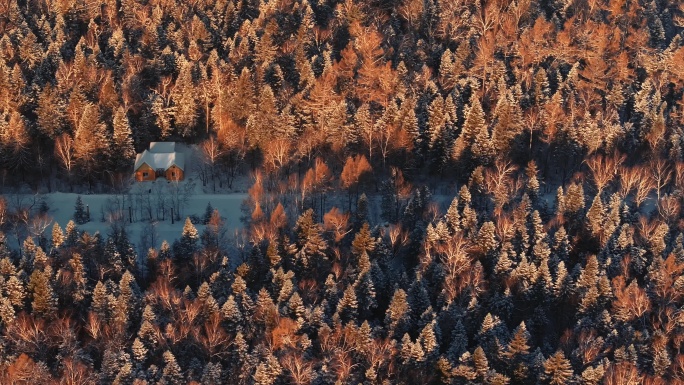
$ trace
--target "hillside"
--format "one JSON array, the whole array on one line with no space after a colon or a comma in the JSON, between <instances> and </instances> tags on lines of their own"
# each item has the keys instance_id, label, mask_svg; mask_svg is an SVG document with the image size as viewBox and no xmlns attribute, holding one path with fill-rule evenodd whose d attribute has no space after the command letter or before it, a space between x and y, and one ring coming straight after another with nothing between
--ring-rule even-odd
<instances>
[{"instance_id":1,"label":"hillside","mask_svg":"<svg viewBox=\"0 0 684 385\"><path fill-rule=\"evenodd\" d=\"M494 384L684 384L683 326L684 288L684 5L681 1L609 0L399 0L194 0L9 0L0 4L0 384ZM133 177L135 157L153 142L179 142L196 151L179 181L136 182Z\"/></svg>"}]
</instances>

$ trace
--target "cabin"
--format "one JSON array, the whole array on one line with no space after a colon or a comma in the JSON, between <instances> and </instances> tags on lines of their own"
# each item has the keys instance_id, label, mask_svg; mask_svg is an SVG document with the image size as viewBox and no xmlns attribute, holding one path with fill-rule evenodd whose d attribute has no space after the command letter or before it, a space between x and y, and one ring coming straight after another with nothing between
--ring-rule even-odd
<instances>
[{"instance_id":1,"label":"cabin","mask_svg":"<svg viewBox=\"0 0 684 385\"><path fill-rule=\"evenodd\" d=\"M135 173L135 179L140 182L147 181L153 181L160 177L164 177L169 181L180 181L184 179L185 161L183 153L176 150L176 142L151 142L148 150L143 151L143 153L137 154L134 167Z\"/></svg>"}]
</instances>

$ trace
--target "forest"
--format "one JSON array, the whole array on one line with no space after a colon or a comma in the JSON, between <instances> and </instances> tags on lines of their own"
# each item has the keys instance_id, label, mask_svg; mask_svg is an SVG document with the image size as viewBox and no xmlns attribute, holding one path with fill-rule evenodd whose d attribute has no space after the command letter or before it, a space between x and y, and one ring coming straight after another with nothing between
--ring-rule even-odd
<instances>
[{"instance_id":1,"label":"forest","mask_svg":"<svg viewBox=\"0 0 684 385\"><path fill-rule=\"evenodd\" d=\"M591 385L684 384L684 1L657 0L0 0L0 384L365 384L574 384ZM92 234L78 227L89 220L78 206L72 222L59 224L50 219L50 206L36 200L17 205L9 194L120 193L130 188L134 156L153 141L176 141L198 148L202 159L195 171L204 187L223 192L239 180L249 180L240 236L228 233L220 206L210 207L202 218L186 218L179 237L140 253L123 217L110 216L109 232Z\"/></svg>"}]
</instances>

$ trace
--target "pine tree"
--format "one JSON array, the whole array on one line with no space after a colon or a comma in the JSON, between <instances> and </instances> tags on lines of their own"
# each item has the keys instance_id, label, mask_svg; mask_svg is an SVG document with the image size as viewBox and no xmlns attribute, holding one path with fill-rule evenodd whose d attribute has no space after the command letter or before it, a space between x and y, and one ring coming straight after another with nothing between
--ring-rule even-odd
<instances>
[{"instance_id":1,"label":"pine tree","mask_svg":"<svg viewBox=\"0 0 684 385\"><path fill-rule=\"evenodd\" d=\"M288 301L287 306L287 310L290 316L296 319L303 319L305 312L305 307L303 303L302 299L298 292L294 292Z\"/></svg>"},{"instance_id":2,"label":"pine tree","mask_svg":"<svg viewBox=\"0 0 684 385\"><path fill-rule=\"evenodd\" d=\"M221 313L223 317L225 327L229 332L236 333L242 330L242 326L244 321L242 314L235 300L233 295L230 295L226 301L221 308ZM257 302L257 307L264 306L264 305Z\"/></svg>"},{"instance_id":3,"label":"pine tree","mask_svg":"<svg viewBox=\"0 0 684 385\"><path fill-rule=\"evenodd\" d=\"M535 160L530 160L527 165L525 172L527 179L527 192L531 199L534 201L539 197L539 193L540 185L538 178L537 179L538 169Z\"/></svg>"},{"instance_id":4,"label":"pine tree","mask_svg":"<svg viewBox=\"0 0 684 385\"><path fill-rule=\"evenodd\" d=\"M275 384L281 374L283 370L276 357L269 353L265 359L258 365L255 372L253 376L254 384L257 385L271 385Z\"/></svg>"},{"instance_id":5,"label":"pine tree","mask_svg":"<svg viewBox=\"0 0 684 385\"><path fill-rule=\"evenodd\" d=\"M515 332L513 337L508 346L507 350L504 354L508 359L518 356L524 356L530 353L529 352L530 346L528 345L529 335L526 327L523 321L518 327Z\"/></svg>"},{"instance_id":6,"label":"pine tree","mask_svg":"<svg viewBox=\"0 0 684 385\"><path fill-rule=\"evenodd\" d=\"M306 270L316 266L319 266L321 262L327 258L326 255L327 245L325 240L322 236L322 229L320 225L314 221L314 214L311 208L302 214L298 219L296 223L295 230L297 234L297 241L298 251L296 251L295 256L297 263Z\"/></svg>"},{"instance_id":7,"label":"pine tree","mask_svg":"<svg viewBox=\"0 0 684 385\"><path fill-rule=\"evenodd\" d=\"M419 335L419 341L426 358L426 359L431 361L436 358L439 352L439 336L440 338L439 328L433 314L433 320L422 329Z\"/></svg>"},{"instance_id":8,"label":"pine tree","mask_svg":"<svg viewBox=\"0 0 684 385\"><path fill-rule=\"evenodd\" d=\"M126 269L119 283L119 296L117 300L115 313L113 316L114 322L116 322L121 329L123 331L127 330L131 324L137 323L136 320L131 318L140 313L140 309L142 298L142 294L134 276Z\"/></svg>"},{"instance_id":9,"label":"pine tree","mask_svg":"<svg viewBox=\"0 0 684 385\"><path fill-rule=\"evenodd\" d=\"M138 338L136 338L131 346L131 351L133 355L134 360L139 363L143 363L147 358L148 350L144 343Z\"/></svg>"},{"instance_id":10,"label":"pine tree","mask_svg":"<svg viewBox=\"0 0 684 385\"><path fill-rule=\"evenodd\" d=\"M485 254L490 252L495 249L498 245L495 235L495 231L496 231L494 223L490 221L484 223L478 232L476 242L478 246Z\"/></svg>"},{"instance_id":11,"label":"pine tree","mask_svg":"<svg viewBox=\"0 0 684 385\"><path fill-rule=\"evenodd\" d=\"M195 87L192 78L192 63L180 58L177 65L179 69L179 73L174 86L171 96L174 103L173 117L177 133L183 137L189 137L193 134L196 127L198 115L197 106L197 101L195 97Z\"/></svg>"},{"instance_id":12,"label":"pine tree","mask_svg":"<svg viewBox=\"0 0 684 385\"><path fill-rule=\"evenodd\" d=\"M599 194L597 194L594 199L592 204L586 215L589 229L594 237L598 239L602 237L604 222L606 214L605 209L602 202Z\"/></svg>"},{"instance_id":13,"label":"pine tree","mask_svg":"<svg viewBox=\"0 0 684 385\"><path fill-rule=\"evenodd\" d=\"M577 213L585 207L584 191L581 183L574 183L569 186L565 198L565 208L566 212L574 214Z\"/></svg>"},{"instance_id":14,"label":"pine tree","mask_svg":"<svg viewBox=\"0 0 684 385\"><path fill-rule=\"evenodd\" d=\"M64 245L68 247L74 246L77 244L79 236L79 232L74 221L70 219L66 226L65 231L65 241Z\"/></svg>"},{"instance_id":15,"label":"pine tree","mask_svg":"<svg viewBox=\"0 0 684 385\"><path fill-rule=\"evenodd\" d=\"M63 245L65 241L65 237L61 227L60 226L56 221L52 229L52 242L53 248L58 249Z\"/></svg>"},{"instance_id":16,"label":"pine tree","mask_svg":"<svg viewBox=\"0 0 684 385\"><path fill-rule=\"evenodd\" d=\"M14 322L16 315L14 308L10 300L0 295L0 325L4 326L5 328L9 326Z\"/></svg>"},{"instance_id":17,"label":"pine tree","mask_svg":"<svg viewBox=\"0 0 684 385\"><path fill-rule=\"evenodd\" d=\"M26 291L24 282L18 278L17 274L13 273L4 283L4 291L7 298L13 306L19 310L23 310L25 306L24 302L26 298Z\"/></svg>"},{"instance_id":18,"label":"pine tree","mask_svg":"<svg viewBox=\"0 0 684 385\"><path fill-rule=\"evenodd\" d=\"M562 351L559 350L545 361L543 365L544 369L544 378L550 385L562 385L567 384L574 374L569 360L566 359Z\"/></svg>"},{"instance_id":19,"label":"pine tree","mask_svg":"<svg viewBox=\"0 0 684 385\"><path fill-rule=\"evenodd\" d=\"M222 383L222 371L223 373L222 367L220 363L215 363L209 362L205 367L202 374L201 381L202 384L217 385Z\"/></svg>"},{"instance_id":20,"label":"pine tree","mask_svg":"<svg viewBox=\"0 0 684 385\"><path fill-rule=\"evenodd\" d=\"M343 323L351 322L355 321L358 313L358 303L356 294L353 285L348 285L344 292L341 300L339 301L337 309L337 313L342 321Z\"/></svg>"},{"instance_id":21,"label":"pine tree","mask_svg":"<svg viewBox=\"0 0 684 385\"><path fill-rule=\"evenodd\" d=\"M101 122L99 107L88 102L83 108L81 116L75 131L74 144L74 156L81 168L86 174L88 181L92 181L91 173L92 173L104 165L105 155L106 149L110 148L110 139L107 134L106 126Z\"/></svg>"},{"instance_id":22,"label":"pine tree","mask_svg":"<svg viewBox=\"0 0 684 385\"><path fill-rule=\"evenodd\" d=\"M212 217L214 210L213 205L212 207L211 202L208 202L206 208L205 207L205 212L203 218L203 224L207 225L210 221Z\"/></svg>"},{"instance_id":23,"label":"pine tree","mask_svg":"<svg viewBox=\"0 0 684 385\"><path fill-rule=\"evenodd\" d=\"M75 206L75 210L73 218L76 224L82 225L90 221L90 217L87 211L80 195L78 195L76 201Z\"/></svg>"},{"instance_id":24,"label":"pine tree","mask_svg":"<svg viewBox=\"0 0 684 385\"><path fill-rule=\"evenodd\" d=\"M181 385L185 383L185 380L180 367L176 361L175 356L168 350L163 353L164 367L162 373L162 377L160 383L164 385Z\"/></svg>"},{"instance_id":25,"label":"pine tree","mask_svg":"<svg viewBox=\"0 0 684 385\"><path fill-rule=\"evenodd\" d=\"M32 310L34 314L46 318L51 318L56 316L57 306L57 297L52 286L49 273L45 271L35 270L30 277L28 288L32 296Z\"/></svg>"},{"instance_id":26,"label":"pine tree","mask_svg":"<svg viewBox=\"0 0 684 385\"><path fill-rule=\"evenodd\" d=\"M472 146L478 136L483 136L483 132L487 131L484 112L478 98L475 93L471 96L470 105L459 138L458 138L454 148L454 158L459 159L463 156L464 152ZM484 141L480 143L484 146Z\"/></svg>"},{"instance_id":27,"label":"pine tree","mask_svg":"<svg viewBox=\"0 0 684 385\"><path fill-rule=\"evenodd\" d=\"M484 351L480 345L474 351L472 356L473 364L475 368L475 371L477 375L477 379L481 381L485 379L488 374L489 370L489 362Z\"/></svg>"},{"instance_id":28,"label":"pine tree","mask_svg":"<svg viewBox=\"0 0 684 385\"><path fill-rule=\"evenodd\" d=\"M93 293L91 305L91 310L101 319L99 320L105 321L109 319L109 313L108 292L106 286L100 281L98 281L94 288Z\"/></svg>"},{"instance_id":29,"label":"pine tree","mask_svg":"<svg viewBox=\"0 0 684 385\"><path fill-rule=\"evenodd\" d=\"M453 234L460 231L460 215L458 207L459 203L457 195L452 201L449 207L445 216L446 223L451 233Z\"/></svg>"},{"instance_id":30,"label":"pine tree","mask_svg":"<svg viewBox=\"0 0 684 385\"><path fill-rule=\"evenodd\" d=\"M371 235L369 226L367 222L364 223L352 242L352 253L358 257L364 254L367 254L373 251L375 247L375 241Z\"/></svg>"},{"instance_id":31,"label":"pine tree","mask_svg":"<svg viewBox=\"0 0 684 385\"><path fill-rule=\"evenodd\" d=\"M391 334L396 338L399 336L404 334L410 327L410 314L411 310L407 300L407 293L402 289L397 289L395 292L387 309L385 317L385 324Z\"/></svg>"},{"instance_id":32,"label":"pine tree","mask_svg":"<svg viewBox=\"0 0 684 385\"><path fill-rule=\"evenodd\" d=\"M431 150L440 138L445 127L446 119L444 108L444 99L439 95L437 95L428 108L428 128L427 132L428 138L428 145Z\"/></svg>"},{"instance_id":33,"label":"pine tree","mask_svg":"<svg viewBox=\"0 0 684 385\"><path fill-rule=\"evenodd\" d=\"M124 171L130 168L136 155L133 141L131 128L127 117L123 107L119 107L116 111L113 120L113 133L110 152L114 169L120 171Z\"/></svg>"},{"instance_id":34,"label":"pine tree","mask_svg":"<svg viewBox=\"0 0 684 385\"><path fill-rule=\"evenodd\" d=\"M377 298L376 289L370 273L364 273L357 281L354 285L356 288L356 296L358 299L358 307L361 317L365 319L371 317L372 313L377 307Z\"/></svg>"},{"instance_id":35,"label":"pine tree","mask_svg":"<svg viewBox=\"0 0 684 385\"><path fill-rule=\"evenodd\" d=\"M185 221L181 237L178 241L174 242L173 249L174 258L179 262L185 262L190 260L194 253L198 251L199 241L199 235L197 230L188 216Z\"/></svg>"}]
</instances>

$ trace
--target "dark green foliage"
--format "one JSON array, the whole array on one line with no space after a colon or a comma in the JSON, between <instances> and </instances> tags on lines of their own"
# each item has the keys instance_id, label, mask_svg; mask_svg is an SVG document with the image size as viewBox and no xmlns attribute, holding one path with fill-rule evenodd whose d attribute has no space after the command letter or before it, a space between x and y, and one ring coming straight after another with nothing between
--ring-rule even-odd
<instances>
[{"instance_id":1,"label":"dark green foliage","mask_svg":"<svg viewBox=\"0 0 684 385\"><path fill-rule=\"evenodd\" d=\"M76 199L74 215L73 219L75 223L81 225L86 223L90 221L90 217L85 205L84 204L80 195Z\"/></svg>"}]
</instances>

